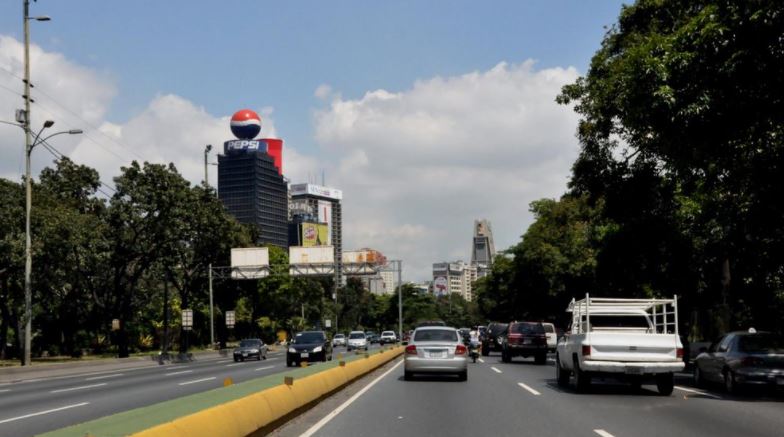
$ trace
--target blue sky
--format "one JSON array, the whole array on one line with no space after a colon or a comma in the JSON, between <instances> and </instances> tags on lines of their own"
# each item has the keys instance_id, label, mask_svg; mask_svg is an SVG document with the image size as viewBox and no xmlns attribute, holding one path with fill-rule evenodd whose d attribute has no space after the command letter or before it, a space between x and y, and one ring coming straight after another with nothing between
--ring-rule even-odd
<instances>
[{"instance_id":1,"label":"blue sky","mask_svg":"<svg viewBox=\"0 0 784 437\"><path fill-rule=\"evenodd\" d=\"M620 1L304 1L288 2L234 1L72 1L42 0L31 4L31 15L50 15L53 21L30 23L35 48L31 74L38 90L55 98L56 105L40 95L33 114L58 119L57 126L85 128L84 138L57 137L62 151L76 160L98 168L106 182L131 159L172 162L193 182L199 182L203 145L230 139L226 118L239 108L270 109L266 127L285 140L284 167L294 183L325 170L328 183L344 190L348 245L378 248L393 257L407 258L415 273L408 279L427 279L429 263L468 257L472 219L484 216L493 222L498 249L516 243L532 219L526 205L534 199L559 196L565 190L571 164L580 148L574 137L577 119L572 110L553 103L560 87L584 73L608 26L615 22L621 7ZM0 69L21 75L22 0L0 3ZM18 132L0 128L0 177L18 178L21 167ZM0 70L0 119L11 119L22 86L16 78ZM49 164L45 156L35 156L34 169ZM57 108L61 104L82 117L76 120ZM327 85L320 97L314 94L321 85Z\"/></svg>"}]
</instances>

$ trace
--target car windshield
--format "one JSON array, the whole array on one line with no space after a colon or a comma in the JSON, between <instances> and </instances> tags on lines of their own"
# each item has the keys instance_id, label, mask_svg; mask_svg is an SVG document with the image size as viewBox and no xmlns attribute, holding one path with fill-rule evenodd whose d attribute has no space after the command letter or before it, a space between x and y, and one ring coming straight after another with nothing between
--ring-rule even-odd
<instances>
[{"instance_id":1,"label":"car windshield","mask_svg":"<svg viewBox=\"0 0 784 437\"><path fill-rule=\"evenodd\" d=\"M324 342L324 334L319 332L303 332L305 333L300 333L296 335L295 342L300 344Z\"/></svg>"},{"instance_id":2,"label":"car windshield","mask_svg":"<svg viewBox=\"0 0 784 437\"><path fill-rule=\"evenodd\" d=\"M257 340L242 340L240 343L240 347L254 347L259 346L260 342Z\"/></svg>"},{"instance_id":3,"label":"car windshield","mask_svg":"<svg viewBox=\"0 0 784 437\"><path fill-rule=\"evenodd\" d=\"M336 334L334 337L334 338L339 339L341 339L345 337L343 334Z\"/></svg>"},{"instance_id":4,"label":"car windshield","mask_svg":"<svg viewBox=\"0 0 784 437\"><path fill-rule=\"evenodd\" d=\"M517 323L512 326L512 332L522 334L542 334L545 332L543 326L538 323Z\"/></svg>"},{"instance_id":5,"label":"car windshield","mask_svg":"<svg viewBox=\"0 0 784 437\"><path fill-rule=\"evenodd\" d=\"M758 334L740 337L739 350L748 353L779 354L784 353L784 337L771 334Z\"/></svg>"},{"instance_id":6,"label":"car windshield","mask_svg":"<svg viewBox=\"0 0 784 437\"><path fill-rule=\"evenodd\" d=\"M361 333L352 333L349 335L349 339L364 339L366 338L365 334Z\"/></svg>"},{"instance_id":7,"label":"car windshield","mask_svg":"<svg viewBox=\"0 0 784 437\"><path fill-rule=\"evenodd\" d=\"M394 332L390 331L385 331L381 334L384 336L394 336L395 334Z\"/></svg>"},{"instance_id":8,"label":"car windshield","mask_svg":"<svg viewBox=\"0 0 784 437\"><path fill-rule=\"evenodd\" d=\"M414 340L418 342L427 341L458 341L457 332L453 330L441 329L429 329L425 330L419 330L415 331Z\"/></svg>"}]
</instances>

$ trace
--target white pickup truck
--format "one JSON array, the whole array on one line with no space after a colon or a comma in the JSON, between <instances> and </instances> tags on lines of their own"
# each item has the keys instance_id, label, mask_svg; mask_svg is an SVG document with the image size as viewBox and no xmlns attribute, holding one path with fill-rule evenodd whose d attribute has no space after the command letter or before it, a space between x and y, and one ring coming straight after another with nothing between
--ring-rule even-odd
<instances>
[{"instance_id":1,"label":"white pickup truck","mask_svg":"<svg viewBox=\"0 0 784 437\"><path fill-rule=\"evenodd\" d=\"M646 378L655 380L659 393L668 397L674 389L673 373L684 369L683 348L678 332L677 295L672 299L628 299L592 298L587 293L585 299L578 301L572 300L567 310L573 317L565 335L556 346L556 371L557 381L560 386L567 386L573 373L578 392L589 389L592 376L611 376L628 380L638 389Z\"/></svg>"}]
</instances>

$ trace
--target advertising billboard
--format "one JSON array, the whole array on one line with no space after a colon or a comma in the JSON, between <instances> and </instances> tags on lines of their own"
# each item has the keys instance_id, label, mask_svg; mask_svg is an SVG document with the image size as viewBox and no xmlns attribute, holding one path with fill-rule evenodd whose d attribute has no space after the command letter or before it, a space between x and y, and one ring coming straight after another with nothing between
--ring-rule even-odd
<instances>
[{"instance_id":1,"label":"advertising billboard","mask_svg":"<svg viewBox=\"0 0 784 437\"><path fill-rule=\"evenodd\" d=\"M326 224L312 223L301 223L301 238L300 236L301 246L306 247L321 246L328 245L329 240L328 227Z\"/></svg>"},{"instance_id":2,"label":"advertising billboard","mask_svg":"<svg viewBox=\"0 0 784 437\"><path fill-rule=\"evenodd\" d=\"M440 296L446 295L448 291L448 282L446 277L440 276L434 279L434 291L435 295Z\"/></svg>"},{"instance_id":3,"label":"advertising billboard","mask_svg":"<svg viewBox=\"0 0 784 437\"><path fill-rule=\"evenodd\" d=\"M332 229L333 224L332 215L332 202L319 200L317 203L318 207L318 220L322 223L326 223L327 227L327 245L331 245Z\"/></svg>"},{"instance_id":4,"label":"advertising billboard","mask_svg":"<svg viewBox=\"0 0 784 437\"><path fill-rule=\"evenodd\" d=\"M267 143L262 140L249 140L239 139L237 140L232 140L224 142L224 153L228 154L231 153L243 152L249 150L254 151L258 150L266 152L267 150Z\"/></svg>"},{"instance_id":5,"label":"advertising billboard","mask_svg":"<svg viewBox=\"0 0 784 437\"><path fill-rule=\"evenodd\" d=\"M305 195L310 195L322 197L337 200L342 200L342 191L337 189L313 184L303 183L301 184L291 184L290 189L292 196Z\"/></svg>"}]
</instances>

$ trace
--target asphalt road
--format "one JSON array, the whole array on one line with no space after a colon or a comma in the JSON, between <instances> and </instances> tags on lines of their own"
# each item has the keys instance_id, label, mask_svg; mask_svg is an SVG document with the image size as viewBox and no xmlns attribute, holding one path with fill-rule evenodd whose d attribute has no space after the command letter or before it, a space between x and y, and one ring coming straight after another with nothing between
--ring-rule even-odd
<instances>
[{"instance_id":1,"label":"asphalt road","mask_svg":"<svg viewBox=\"0 0 784 437\"><path fill-rule=\"evenodd\" d=\"M702 390L691 387L688 375L682 374L676 378L676 391L669 397L659 396L655 386L645 386L638 392L627 385L611 381L597 381L588 394L578 394L572 388L562 389L556 385L552 360L546 365L535 365L531 359L516 358L512 363L502 363L497 353L480 362L469 364L468 382L460 382L451 377L421 377L414 381L403 381L402 359L387 366L390 372L378 377L374 385L370 377L354 390L353 396L340 393L340 401L318 407L277 430L275 436L301 435L306 436L464 436L615 436L784 436L784 395L771 396L764 393L754 393L738 397L727 396L719 387Z\"/></svg>"},{"instance_id":2,"label":"asphalt road","mask_svg":"<svg viewBox=\"0 0 784 437\"><path fill-rule=\"evenodd\" d=\"M0 437L25 437L103 417L108 415L221 387L225 378L230 377L236 383L286 371L285 351L267 353L267 360L257 361L234 362L231 356L210 358L183 364L176 364L153 367L147 366L119 369L115 371L85 372L81 374L24 380L12 383L0 384ZM343 348L335 348L333 355L346 350Z\"/></svg>"}]
</instances>

